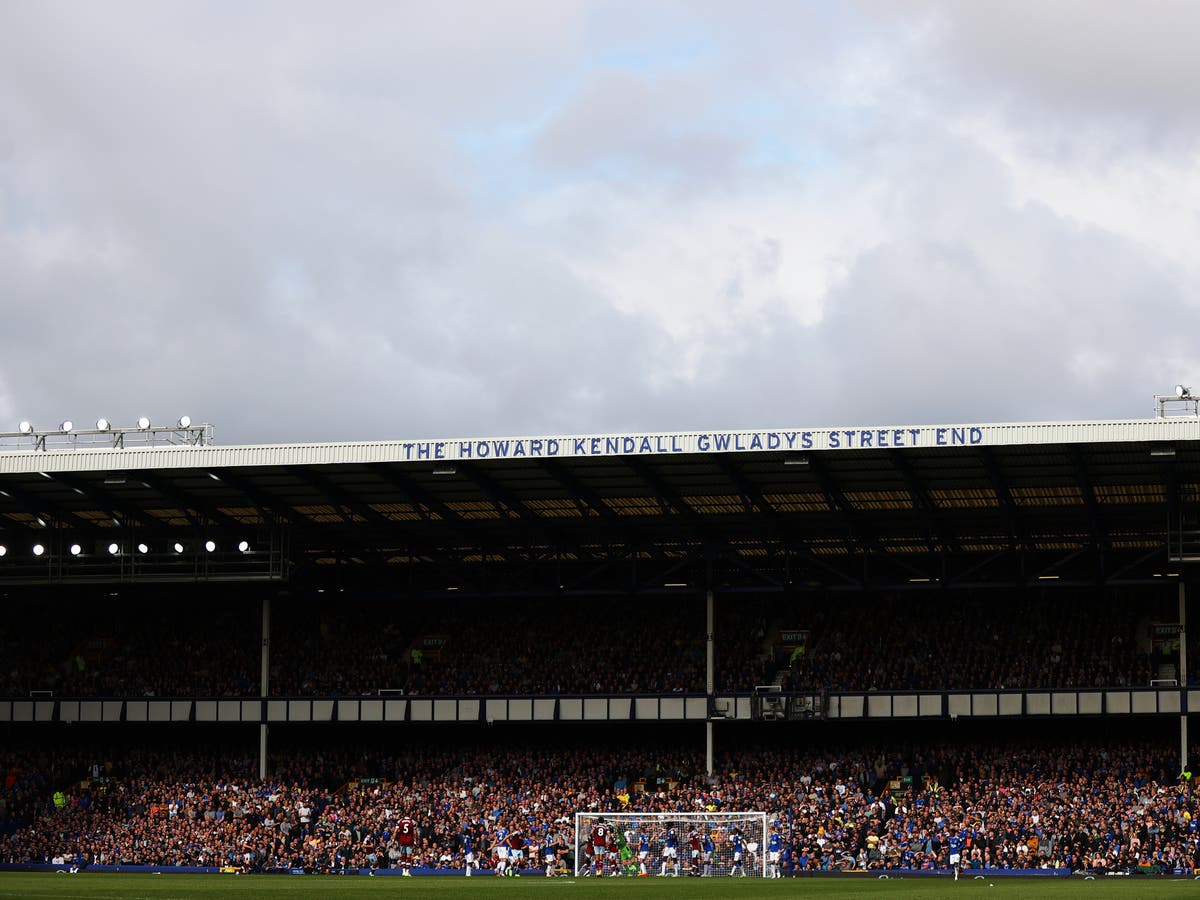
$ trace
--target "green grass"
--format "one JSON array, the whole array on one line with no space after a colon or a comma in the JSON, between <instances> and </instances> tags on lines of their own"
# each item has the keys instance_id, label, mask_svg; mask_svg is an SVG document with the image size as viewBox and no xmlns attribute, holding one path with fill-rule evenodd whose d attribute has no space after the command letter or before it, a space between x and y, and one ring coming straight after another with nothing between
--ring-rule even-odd
<instances>
[{"instance_id":1,"label":"green grass","mask_svg":"<svg viewBox=\"0 0 1200 900\"><path fill-rule=\"evenodd\" d=\"M989 900L1076 898L1177 897L1196 896L1200 883L1187 879L1156 878L1058 879L995 878L991 882L965 879L959 882L921 878L878 880L872 877L847 876L825 879L736 880L724 879L618 879L599 881L589 879L524 877L519 880L490 877L381 877L174 875L87 873L74 876L45 873L0 873L0 898L67 898L71 900L183 900L187 898L249 898L333 898L403 897L445 900L449 898L540 897L602 898L651 897L752 900L802 896L821 898L983 898Z\"/></svg>"}]
</instances>

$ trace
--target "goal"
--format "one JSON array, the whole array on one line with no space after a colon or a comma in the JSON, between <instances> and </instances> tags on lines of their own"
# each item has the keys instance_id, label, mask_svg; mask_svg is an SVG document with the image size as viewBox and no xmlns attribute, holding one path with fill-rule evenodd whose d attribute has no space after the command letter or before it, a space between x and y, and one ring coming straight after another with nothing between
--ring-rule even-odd
<instances>
[{"instance_id":1,"label":"goal","mask_svg":"<svg viewBox=\"0 0 1200 900\"><path fill-rule=\"evenodd\" d=\"M575 816L574 875L579 876L600 871L603 875L692 876L726 877L730 876L765 877L767 869L768 816L764 812L665 813L577 812ZM610 850L599 860L590 845L594 829L604 829L600 834ZM741 858L737 861L735 851L740 842Z\"/></svg>"}]
</instances>

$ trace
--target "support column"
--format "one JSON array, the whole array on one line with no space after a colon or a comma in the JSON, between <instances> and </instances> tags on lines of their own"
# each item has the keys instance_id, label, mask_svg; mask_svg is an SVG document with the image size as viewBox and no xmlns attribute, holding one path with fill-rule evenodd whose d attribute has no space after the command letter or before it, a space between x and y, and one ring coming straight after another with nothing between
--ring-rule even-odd
<instances>
[{"instance_id":1,"label":"support column","mask_svg":"<svg viewBox=\"0 0 1200 900\"><path fill-rule=\"evenodd\" d=\"M714 614L714 596L710 580L710 584L706 586L706 696L708 715L706 719L706 773L711 776L714 770L713 735L713 725L712 717L715 687Z\"/></svg>"},{"instance_id":2,"label":"support column","mask_svg":"<svg viewBox=\"0 0 1200 900\"><path fill-rule=\"evenodd\" d=\"M1187 645L1186 622L1186 588L1182 577L1178 586L1179 618L1180 631L1179 636L1179 681L1181 692L1180 738L1180 772L1187 771L1189 767L1188 750L1188 708Z\"/></svg>"},{"instance_id":3,"label":"support column","mask_svg":"<svg viewBox=\"0 0 1200 900\"><path fill-rule=\"evenodd\" d=\"M260 723L259 772L260 781L265 781L267 776L268 736L268 727L265 717L265 709L266 699L269 693L269 668L271 596L269 592L265 592L262 601L262 635L260 696L263 704L263 719Z\"/></svg>"}]
</instances>

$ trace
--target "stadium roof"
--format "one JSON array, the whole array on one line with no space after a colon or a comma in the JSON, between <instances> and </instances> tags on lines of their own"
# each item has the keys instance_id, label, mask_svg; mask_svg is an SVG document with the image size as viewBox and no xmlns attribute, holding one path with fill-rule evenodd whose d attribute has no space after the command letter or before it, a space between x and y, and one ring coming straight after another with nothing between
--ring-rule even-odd
<instances>
[{"instance_id":1,"label":"stadium roof","mask_svg":"<svg viewBox=\"0 0 1200 900\"><path fill-rule=\"evenodd\" d=\"M1143 584L1178 573L1167 558L1193 555L1189 533L1200 505L1200 418L1174 417L1133 421L865 427L244 446L188 446L0 452L0 583L287 578L303 583L386 583L398 591L500 595L682 590L711 584L733 590L774 590Z\"/></svg>"}]
</instances>

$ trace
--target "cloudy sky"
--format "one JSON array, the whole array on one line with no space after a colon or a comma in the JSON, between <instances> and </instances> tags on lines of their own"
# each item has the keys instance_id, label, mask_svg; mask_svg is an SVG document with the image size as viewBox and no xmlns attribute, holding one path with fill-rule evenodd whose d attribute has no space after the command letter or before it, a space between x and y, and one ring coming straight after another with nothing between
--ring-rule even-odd
<instances>
[{"instance_id":1,"label":"cloudy sky","mask_svg":"<svg viewBox=\"0 0 1200 900\"><path fill-rule=\"evenodd\" d=\"M173 420L181 413L215 424L218 443L758 427L1142 417L1153 413L1153 394L1200 378L1200 4L1189 2L710 2L120 2L11 1L0 4L0 431L18 422Z\"/></svg>"}]
</instances>

